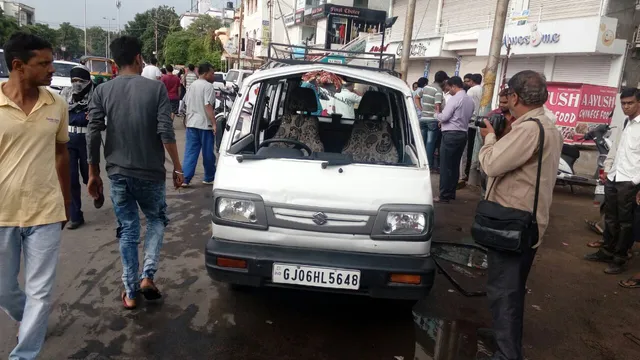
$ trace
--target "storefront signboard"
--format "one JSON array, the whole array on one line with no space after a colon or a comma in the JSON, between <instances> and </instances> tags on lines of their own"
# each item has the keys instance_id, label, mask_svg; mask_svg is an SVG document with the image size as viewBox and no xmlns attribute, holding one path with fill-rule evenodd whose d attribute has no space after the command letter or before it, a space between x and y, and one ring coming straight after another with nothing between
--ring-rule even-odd
<instances>
[{"instance_id":1,"label":"storefront signboard","mask_svg":"<svg viewBox=\"0 0 640 360\"><path fill-rule=\"evenodd\" d=\"M295 24L303 23L304 19L304 15L306 3L305 0L297 0L296 3L296 7L294 19Z\"/></svg>"},{"instance_id":2,"label":"storefront signboard","mask_svg":"<svg viewBox=\"0 0 640 360\"><path fill-rule=\"evenodd\" d=\"M617 19L605 17L587 17L558 20L522 25L511 24L505 27L502 43L501 55L506 55L508 44L510 48L510 55L515 56L574 54L581 53L623 55L626 41L622 39L616 39L615 29L618 23ZM476 56L488 56L492 37L492 29L484 29L479 31L478 35Z\"/></svg>"},{"instance_id":3,"label":"storefront signboard","mask_svg":"<svg viewBox=\"0 0 640 360\"><path fill-rule=\"evenodd\" d=\"M410 51L410 59L441 57L443 38L431 38L429 39L420 39L412 41ZM403 47L401 42L397 42L385 44L384 48L381 49L380 45L380 41L376 41L372 42L368 42L366 48L366 52L381 52L389 54L394 54L398 57L402 57L402 49Z\"/></svg>"},{"instance_id":4,"label":"storefront signboard","mask_svg":"<svg viewBox=\"0 0 640 360\"><path fill-rule=\"evenodd\" d=\"M311 18L319 18L331 15L349 18L355 18L374 23L383 23L386 19L386 12L384 11L374 10L362 8L358 8L334 5L332 4L320 4L311 11Z\"/></svg>"},{"instance_id":5,"label":"storefront signboard","mask_svg":"<svg viewBox=\"0 0 640 360\"><path fill-rule=\"evenodd\" d=\"M285 26L289 27L295 24L295 16L293 12L286 15L284 15L284 18Z\"/></svg>"},{"instance_id":6,"label":"storefront signboard","mask_svg":"<svg viewBox=\"0 0 640 360\"><path fill-rule=\"evenodd\" d=\"M547 85L549 93L549 97L546 106L556 117L556 125L562 133L565 143L569 143L582 142L581 138L593 127L602 124L609 124L611 121L610 115L614 108L617 94L617 89L613 87L601 86L577 83L568 83L550 82Z\"/></svg>"}]
</instances>

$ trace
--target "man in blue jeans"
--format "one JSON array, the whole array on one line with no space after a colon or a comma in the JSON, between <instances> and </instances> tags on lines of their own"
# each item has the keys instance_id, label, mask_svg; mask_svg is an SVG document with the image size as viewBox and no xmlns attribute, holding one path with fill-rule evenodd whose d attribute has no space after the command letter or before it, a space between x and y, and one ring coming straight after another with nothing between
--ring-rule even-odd
<instances>
[{"instance_id":1,"label":"man in blue jeans","mask_svg":"<svg viewBox=\"0 0 640 360\"><path fill-rule=\"evenodd\" d=\"M9 360L31 360L37 357L45 340L60 246L62 229L67 221L71 201L69 155L66 144L69 140L68 129L68 108L65 100L43 88L49 85L54 72L52 45L37 36L16 32L4 46L4 54L10 78L0 86L0 307L19 325L18 344L9 355ZM21 256L24 256L24 292L20 287L18 280L21 264Z\"/></svg>"},{"instance_id":2,"label":"man in blue jeans","mask_svg":"<svg viewBox=\"0 0 640 360\"><path fill-rule=\"evenodd\" d=\"M437 112L442 111L443 103L443 92L437 81L429 86L427 78L420 78L418 81L418 89L414 95L416 105L420 112L420 124L423 141L425 145L427 153L429 165L432 171L436 171L435 160L435 156L436 144L440 135L440 131L438 122L435 116ZM446 77L446 73L440 71L435 75L444 74Z\"/></svg>"},{"instance_id":3,"label":"man in blue jeans","mask_svg":"<svg viewBox=\"0 0 640 360\"><path fill-rule=\"evenodd\" d=\"M195 174L195 170L200 152L202 152L203 159L204 175L203 185L212 185L214 180L216 167L214 150L215 140L216 124L214 111L215 101L215 93L213 84L215 74L213 66L208 63L203 63L198 67L199 78L192 83L187 92L184 99L187 110L186 119L186 137L184 161L185 177L185 181L182 187L189 187L192 179Z\"/></svg>"},{"instance_id":4,"label":"man in blue jeans","mask_svg":"<svg viewBox=\"0 0 640 360\"><path fill-rule=\"evenodd\" d=\"M122 278L125 290L121 296L124 309L134 309L137 305L137 296L140 292L148 301L162 298L160 292L153 281L158 265L165 227L169 223L166 215L165 182L166 176L165 165L165 148L174 164L173 185L178 189L182 184L183 178L171 116L171 107L167 91L163 83L140 76L143 68L141 53L142 44L136 37L124 36L114 40L110 46L114 59L120 70L118 77L96 88L89 109L89 120L87 140L88 148L89 176L88 190L93 199L98 199L104 190L100 174L100 160L101 132L106 130L105 149L106 169L109 177L114 211L118 221L120 249L123 272ZM140 233L139 207L146 217L147 227L144 248L143 274L139 274L138 249ZM105 124L106 117L110 120Z\"/></svg>"}]
</instances>

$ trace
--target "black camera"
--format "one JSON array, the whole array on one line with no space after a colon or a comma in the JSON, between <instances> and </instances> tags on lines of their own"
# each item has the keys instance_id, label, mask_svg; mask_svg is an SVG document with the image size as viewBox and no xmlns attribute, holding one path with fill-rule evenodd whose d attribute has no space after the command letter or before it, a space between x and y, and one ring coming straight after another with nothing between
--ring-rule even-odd
<instances>
[{"instance_id":1,"label":"black camera","mask_svg":"<svg viewBox=\"0 0 640 360\"><path fill-rule=\"evenodd\" d=\"M506 123L507 121L505 116L501 113L492 114L492 115L488 116L477 117L475 121L475 126L481 128L485 128L486 126L483 120L488 120L494 129L497 136L500 136L504 131L506 127Z\"/></svg>"}]
</instances>

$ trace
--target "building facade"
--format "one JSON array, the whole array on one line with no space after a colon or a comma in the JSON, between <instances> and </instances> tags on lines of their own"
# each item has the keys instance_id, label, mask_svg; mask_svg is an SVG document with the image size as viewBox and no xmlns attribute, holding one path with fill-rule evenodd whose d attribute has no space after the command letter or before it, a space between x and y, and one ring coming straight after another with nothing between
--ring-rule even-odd
<instances>
[{"instance_id":1,"label":"building facade","mask_svg":"<svg viewBox=\"0 0 640 360\"><path fill-rule=\"evenodd\" d=\"M617 35L618 19L605 16L607 4L602 0L510 0L501 56L503 60L498 70L498 86L518 71L529 69L543 73L549 81L565 81L619 87L625 62L627 40ZM443 70L450 74L481 73L486 66L497 0L417 0L410 56L408 78L409 82L416 81L419 77L426 76L432 81L435 71ZM398 20L391 31L385 53L394 53L399 57L402 51L402 40L408 0L394 0L390 16L398 16ZM367 46L369 51L380 45L380 39L372 39Z\"/></svg>"},{"instance_id":2,"label":"building facade","mask_svg":"<svg viewBox=\"0 0 640 360\"><path fill-rule=\"evenodd\" d=\"M5 16L11 17L15 18L20 26L28 25L32 25L36 23L35 12L35 8L19 2L13 1L0 1L0 6Z\"/></svg>"}]
</instances>

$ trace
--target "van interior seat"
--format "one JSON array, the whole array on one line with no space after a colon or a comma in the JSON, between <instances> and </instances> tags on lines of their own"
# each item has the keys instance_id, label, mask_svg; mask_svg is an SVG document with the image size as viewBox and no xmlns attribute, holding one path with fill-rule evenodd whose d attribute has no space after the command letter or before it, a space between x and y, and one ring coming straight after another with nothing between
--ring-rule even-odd
<instances>
[{"instance_id":1,"label":"van interior seat","mask_svg":"<svg viewBox=\"0 0 640 360\"><path fill-rule=\"evenodd\" d=\"M387 94L377 91L368 91L363 96L356 113L356 117L351 136L341 153L351 155L356 162L369 162L374 163L379 162L394 163L398 163L399 159L399 154L397 149L393 142L392 129L386 119L390 114L389 100Z\"/></svg>"},{"instance_id":2,"label":"van interior seat","mask_svg":"<svg viewBox=\"0 0 640 360\"><path fill-rule=\"evenodd\" d=\"M313 90L309 88L296 88L291 94L286 114L282 116L277 132L273 138L276 139L289 139L301 142L308 146L314 152L324 152L324 145L320 139L319 130L319 121L317 117L309 114L317 111L317 107L316 96ZM269 145L275 147L284 147L293 148L295 145L283 143L276 143Z\"/></svg>"}]
</instances>

